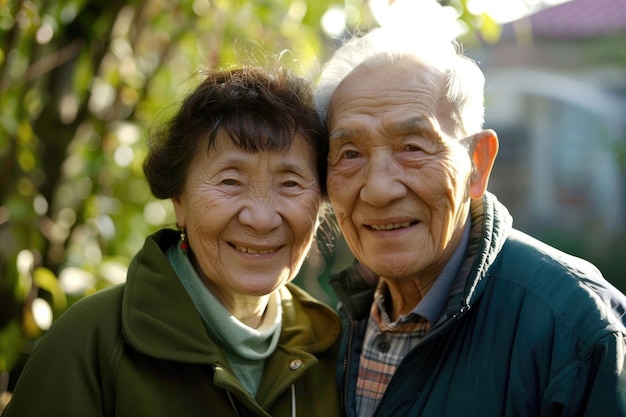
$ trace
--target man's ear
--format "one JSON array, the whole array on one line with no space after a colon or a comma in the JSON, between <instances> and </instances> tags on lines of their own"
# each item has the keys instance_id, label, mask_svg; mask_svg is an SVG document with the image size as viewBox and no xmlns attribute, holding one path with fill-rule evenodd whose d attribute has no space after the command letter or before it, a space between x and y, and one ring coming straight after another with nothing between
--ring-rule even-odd
<instances>
[{"instance_id":1,"label":"man's ear","mask_svg":"<svg viewBox=\"0 0 626 417\"><path fill-rule=\"evenodd\" d=\"M470 180L470 185L469 190L471 200L477 200L482 198L487 189L489 179L499 146L497 135L493 130L488 129L482 131L474 136L474 143L472 152L473 170Z\"/></svg>"}]
</instances>

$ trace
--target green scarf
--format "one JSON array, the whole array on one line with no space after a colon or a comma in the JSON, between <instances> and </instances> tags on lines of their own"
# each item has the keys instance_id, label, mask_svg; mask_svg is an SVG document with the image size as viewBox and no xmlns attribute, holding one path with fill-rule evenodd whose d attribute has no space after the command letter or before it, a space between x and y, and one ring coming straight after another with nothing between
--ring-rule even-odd
<instances>
[{"instance_id":1,"label":"green scarf","mask_svg":"<svg viewBox=\"0 0 626 417\"><path fill-rule=\"evenodd\" d=\"M201 316L208 333L223 350L236 376L251 395L255 396L262 377L265 359L271 355L277 346L280 335L282 315L280 296L278 290L271 294L261 325L255 329L244 324L231 314L207 288L183 250L176 244L167 249L166 254L184 287L193 301Z\"/></svg>"}]
</instances>

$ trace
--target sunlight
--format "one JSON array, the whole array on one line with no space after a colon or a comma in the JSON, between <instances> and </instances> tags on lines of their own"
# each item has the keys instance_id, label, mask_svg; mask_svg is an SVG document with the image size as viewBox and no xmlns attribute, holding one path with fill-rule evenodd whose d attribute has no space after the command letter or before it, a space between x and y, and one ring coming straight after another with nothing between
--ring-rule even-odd
<instances>
[{"instance_id":1,"label":"sunlight","mask_svg":"<svg viewBox=\"0 0 626 417\"><path fill-rule=\"evenodd\" d=\"M337 6L331 6L324 14L321 21L322 27L325 33L329 36L333 38L337 38L344 32L345 28L345 13L343 9Z\"/></svg>"},{"instance_id":2,"label":"sunlight","mask_svg":"<svg viewBox=\"0 0 626 417\"><path fill-rule=\"evenodd\" d=\"M420 33L432 33L439 32L445 34L444 36L451 39L463 33L463 29L458 20L458 13L453 7L449 6L441 7L439 3L435 0L397 0L390 3L389 0L369 0L369 6L373 16L381 26L390 26L411 32L418 29Z\"/></svg>"},{"instance_id":3,"label":"sunlight","mask_svg":"<svg viewBox=\"0 0 626 417\"><path fill-rule=\"evenodd\" d=\"M467 5L468 10L473 14L477 14L486 13L492 17L496 22L503 23L519 19L536 11L563 3L570 0L509 0L505 1L499 0L468 0Z\"/></svg>"}]
</instances>

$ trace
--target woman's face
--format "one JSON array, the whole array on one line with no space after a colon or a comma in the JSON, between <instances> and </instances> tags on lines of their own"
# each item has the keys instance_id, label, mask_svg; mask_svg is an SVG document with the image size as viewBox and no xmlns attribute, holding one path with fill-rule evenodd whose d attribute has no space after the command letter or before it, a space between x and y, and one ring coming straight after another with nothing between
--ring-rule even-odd
<instances>
[{"instance_id":1,"label":"woman's face","mask_svg":"<svg viewBox=\"0 0 626 417\"><path fill-rule=\"evenodd\" d=\"M173 200L177 222L185 230L195 264L209 289L220 298L228 300L242 296L264 296L294 278L302 264L313 240L321 201L315 155L305 139L297 134L289 151L265 151L250 153L236 147L223 130L217 136L215 148L211 147L208 152L199 151L189 167L183 193Z\"/></svg>"}]
</instances>

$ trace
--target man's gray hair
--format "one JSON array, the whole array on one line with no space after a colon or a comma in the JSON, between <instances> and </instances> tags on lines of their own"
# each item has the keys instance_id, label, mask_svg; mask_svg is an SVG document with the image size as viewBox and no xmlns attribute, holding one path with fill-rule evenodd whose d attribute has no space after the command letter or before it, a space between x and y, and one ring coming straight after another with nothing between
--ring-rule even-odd
<instances>
[{"instance_id":1,"label":"man's gray hair","mask_svg":"<svg viewBox=\"0 0 626 417\"><path fill-rule=\"evenodd\" d=\"M464 55L460 46L455 40L444 34L417 32L411 29L403 29L389 26L374 29L363 36L355 36L342 45L324 66L319 80L315 98L315 104L322 118L327 119L331 98L341 81L357 67L363 65L378 65L392 64L402 58L411 57L437 69L447 75L446 96L451 106L451 119L455 125L455 130L466 135L474 134L482 130L484 118L484 75L475 62Z\"/></svg>"}]
</instances>

